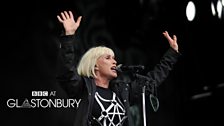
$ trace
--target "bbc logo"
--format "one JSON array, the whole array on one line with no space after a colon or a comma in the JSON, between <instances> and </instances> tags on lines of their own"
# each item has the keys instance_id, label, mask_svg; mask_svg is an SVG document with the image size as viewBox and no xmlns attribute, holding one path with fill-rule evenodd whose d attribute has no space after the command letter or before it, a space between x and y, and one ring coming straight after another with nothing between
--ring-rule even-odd
<instances>
[{"instance_id":1,"label":"bbc logo","mask_svg":"<svg viewBox=\"0 0 224 126\"><path fill-rule=\"evenodd\" d=\"M32 91L32 96L48 96L48 91Z\"/></svg>"}]
</instances>

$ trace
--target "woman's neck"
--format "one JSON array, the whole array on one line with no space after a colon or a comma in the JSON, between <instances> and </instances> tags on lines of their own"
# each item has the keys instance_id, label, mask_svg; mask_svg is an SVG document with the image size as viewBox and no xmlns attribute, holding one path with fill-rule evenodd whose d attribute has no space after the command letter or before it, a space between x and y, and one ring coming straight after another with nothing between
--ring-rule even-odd
<instances>
[{"instance_id":1,"label":"woman's neck","mask_svg":"<svg viewBox=\"0 0 224 126\"><path fill-rule=\"evenodd\" d=\"M95 84L100 87L107 88L109 87L109 80L104 79L100 78L95 78Z\"/></svg>"}]
</instances>

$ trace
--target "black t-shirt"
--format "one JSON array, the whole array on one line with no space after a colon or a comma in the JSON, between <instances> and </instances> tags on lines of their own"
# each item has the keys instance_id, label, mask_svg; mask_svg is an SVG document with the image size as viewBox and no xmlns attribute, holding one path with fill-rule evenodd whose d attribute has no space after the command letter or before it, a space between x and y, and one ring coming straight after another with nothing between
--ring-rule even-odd
<instances>
[{"instance_id":1,"label":"black t-shirt","mask_svg":"<svg viewBox=\"0 0 224 126\"><path fill-rule=\"evenodd\" d=\"M116 95L114 92L113 92L108 88L104 88L97 86L95 96L92 113L92 115L94 122L94 126L123 126L123 124L127 119L126 112L124 106L120 100Z\"/></svg>"}]
</instances>

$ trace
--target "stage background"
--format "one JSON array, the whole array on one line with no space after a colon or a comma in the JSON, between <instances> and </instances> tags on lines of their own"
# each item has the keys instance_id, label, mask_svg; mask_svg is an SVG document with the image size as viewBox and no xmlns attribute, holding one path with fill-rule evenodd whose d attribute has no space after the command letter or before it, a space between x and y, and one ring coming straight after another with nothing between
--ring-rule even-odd
<instances>
[{"instance_id":1,"label":"stage background","mask_svg":"<svg viewBox=\"0 0 224 126\"><path fill-rule=\"evenodd\" d=\"M2 88L1 106L3 121L1 126L13 126L17 125L30 126L72 126L74 109L37 108L33 109L22 108L9 108L6 101L11 98L21 100L33 98L31 92L34 91L56 91L56 96L53 98L67 98L67 96L57 83L55 77L58 71L59 59L58 53L59 47L58 35L62 32L62 26L58 22L56 16L60 11L67 10L72 10L76 17L82 14L83 18L76 36L77 43L73 46L80 48L80 54L90 47L97 45L106 45L114 49L118 63L129 65L142 65L146 66L146 70L150 70L159 60L164 53L169 47L168 43L161 33L166 30L172 35L177 35L180 50L182 56L167 79L158 89L158 96L160 103L160 107L157 112L153 112L148 100L147 103L147 124L151 126L187 126L191 125L210 126L220 126L224 124L223 119L223 88L224 82L223 73L224 69L223 34L224 18L219 19L217 16L212 16L210 5L211 0L194 1L197 7L196 16L193 22L187 20L185 11L188 0L172 0L168 1L162 0L88 0L74 0L36 1L26 2L18 1L5 1L5 5L6 9L2 10L1 21L2 41L1 39L2 64L2 74L3 79ZM142 125L141 109L134 111L134 107L132 112L137 112L136 117L136 124Z\"/></svg>"}]
</instances>

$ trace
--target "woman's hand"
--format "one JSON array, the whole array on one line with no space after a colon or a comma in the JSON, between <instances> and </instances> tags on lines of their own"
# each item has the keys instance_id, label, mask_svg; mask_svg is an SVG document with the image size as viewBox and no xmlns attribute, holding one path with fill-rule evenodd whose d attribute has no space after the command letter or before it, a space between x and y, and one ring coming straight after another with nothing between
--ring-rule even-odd
<instances>
[{"instance_id":1,"label":"woman's hand","mask_svg":"<svg viewBox=\"0 0 224 126\"><path fill-rule=\"evenodd\" d=\"M179 52L178 49L177 39L176 35L173 35L173 38L171 38L167 31L164 31L163 34L165 36L169 43L170 47L172 47L175 51Z\"/></svg>"},{"instance_id":2,"label":"woman's hand","mask_svg":"<svg viewBox=\"0 0 224 126\"><path fill-rule=\"evenodd\" d=\"M80 25L81 20L82 16L79 16L76 22L74 19L74 17L72 12L70 11L64 11L59 14L61 15L57 15L57 17L60 23L62 23L65 30L65 35L74 35L76 31Z\"/></svg>"}]
</instances>

